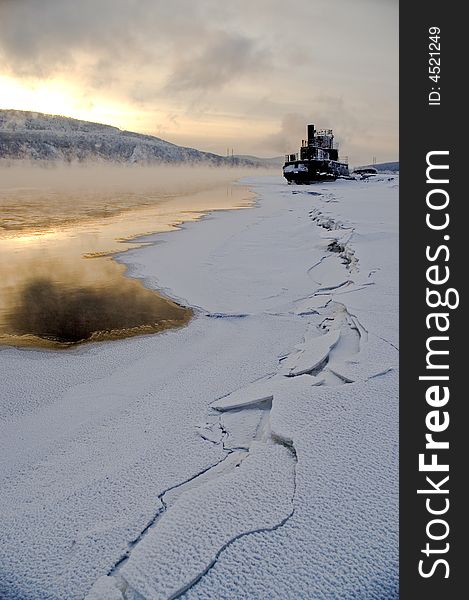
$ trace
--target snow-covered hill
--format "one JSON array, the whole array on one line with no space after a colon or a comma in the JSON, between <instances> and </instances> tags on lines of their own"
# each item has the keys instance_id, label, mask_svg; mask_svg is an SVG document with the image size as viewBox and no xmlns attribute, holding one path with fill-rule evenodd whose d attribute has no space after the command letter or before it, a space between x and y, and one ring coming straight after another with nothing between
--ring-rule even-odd
<instances>
[{"instance_id":1,"label":"snow-covered hill","mask_svg":"<svg viewBox=\"0 0 469 600\"><path fill-rule=\"evenodd\" d=\"M246 161L255 163L268 168L276 168L278 169L282 167L285 161L284 156L279 156L264 158L262 158L250 155L234 155L234 158L242 161Z\"/></svg>"},{"instance_id":2,"label":"snow-covered hill","mask_svg":"<svg viewBox=\"0 0 469 600\"><path fill-rule=\"evenodd\" d=\"M202 162L206 164L219 165L265 166L261 159L234 157L224 157L214 154L176 145L153 136L126 131L107 125L78 120L70 118L27 111L9 110L0 110L0 159L14 159L71 162L97 161L123 163L140 163L145 164L159 162L171 163L178 162Z\"/></svg>"},{"instance_id":3,"label":"snow-covered hill","mask_svg":"<svg viewBox=\"0 0 469 600\"><path fill-rule=\"evenodd\" d=\"M367 168L372 167L376 168L378 172L386 171L390 171L395 172L399 171L399 161L396 161L392 162L388 162L373 164L366 165L356 168Z\"/></svg>"}]
</instances>

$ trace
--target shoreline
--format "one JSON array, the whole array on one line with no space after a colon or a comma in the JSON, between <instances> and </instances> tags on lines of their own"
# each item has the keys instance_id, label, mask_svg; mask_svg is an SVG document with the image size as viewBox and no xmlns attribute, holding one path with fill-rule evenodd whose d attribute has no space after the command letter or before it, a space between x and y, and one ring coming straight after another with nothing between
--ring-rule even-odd
<instances>
[{"instance_id":1,"label":"shoreline","mask_svg":"<svg viewBox=\"0 0 469 600\"><path fill-rule=\"evenodd\" d=\"M247 210L255 208L258 200L258 196L254 190L248 185L241 182L246 178L230 181L230 185L245 187L248 192L252 195L249 205L229 208L212 208L200 213L200 216L192 220L182 221L172 224L173 229L170 231L157 231L122 240L123 243L142 244L141 246L112 253L111 258L120 264L125 266L124 276L132 279L136 279L140 281L144 287L159 294L165 298L176 303L185 308L193 309L194 313L203 309L193 305L187 300L179 298L173 297L162 288L145 285L148 279L144 276L138 276L132 270L134 265L126 259L127 255L133 250L143 249L156 246L164 241L160 236L165 236L174 233L183 232L189 227L231 212Z\"/></svg>"},{"instance_id":2,"label":"shoreline","mask_svg":"<svg viewBox=\"0 0 469 600\"><path fill-rule=\"evenodd\" d=\"M125 597L135 591L148 598L236 597L238 568L252 597L262 589L281 599L323 593L332 569L340 575L351 560L355 577L340 579L344 594L361 589L363 598L377 598L397 583L397 509L392 479L396 472L397 411L395 318L397 314L396 195L387 182L340 182L308 188L282 185L280 178L251 179L259 198L249 211L226 211L187 224L179 236L156 234L160 242L124 252L127 273L170 292L170 297L187 300L200 311L184 329L113 342L39 365L49 373L68 373L66 387L51 379L42 404L32 411L17 405L5 430L5 456L11 469L31 474L32 484L46 492L38 497L14 475L5 488L6 568L23 591L29 584L28 567L51 594L69 600L89 593L89 599ZM73 583L57 577L53 567L55 552L70 538L66 531L29 552L27 564L15 562L21 543L40 530L51 531L62 514L70 514L76 532L98 531L96 539L80 532L71 550L61 557L61 573L69 573ZM75 383L70 382L70 359L79 355L86 362ZM8 438L28 431L28 440L20 442L19 457L9 451ZM364 545L360 513L369 512L368 540ZM37 572L37 552L52 558L43 572ZM256 557L262 556L264 566L275 565L277 579L270 579ZM20 513L25 521L24 534L10 530ZM22 366L11 352L9 366L28 370L35 358ZM69 484L57 489L48 470L54 464L55 479ZM91 506L93 514L80 516L78 506ZM327 249L332 239L343 248L339 253ZM369 497L368 491L378 484L381 495ZM380 546L380 556L369 554L370 548ZM43 440L43 424L48 423L48 437ZM301 577L291 578L301 565ZM334 498L352 498L338 504ZM191 552L196 540L199 553ZM243 503L232 503L241 494Z\"/></svg>"},{"instance_id":3,"label":"shoreline","mask_svg":"<svg viewBox=\"0 0 469 600\"><path fill-rule=\"evenodd\" d=\"M67 225L61 234L56 232L59 242L52 240L52 249L40 241L25 251L20 247L23 260L16 270L4 267L8 292L4 298L4 306L0 307L1 344L4 346L50 350L69 350L79 345L154 333L175 326L182 326L189 320L182 307L178 307L171 297L154 288L147 288L141 280L126 276L126 268L118 258L128 251L150 243L146 238L166 232L178 231L188 222L197 221L209 213L219 210L236 210L247 207L253 202L253 195L246 186L241 186L234 181L208 186L206 190L174 195L169 205L157 196L152 205L144 196L139 201L145 203L128 210L130 222L123 221L121 213L87 226L85 221L77 225L76 232ZM83 332L83 339L73 337L73 323L66 326L63 322L66 315L76 315L76 329L79 334L84 327L82 321L90 322L89 329ZM42 303L38 308L30 299L33 293L37 293ZM80 305L87 302L89 314L82 314L78 301L79 295ZM52 305L55 297L62 298L58 306ZM93 263L82 263L85 258L93 258ZM24 303L29 303L28 310L20 311ZM55 322L51 322L50 314L56 311ZM32 286L48 289L33 292ZM52 337L55 330L64 337ZM10 252L7 238L5 252ZM135 305L135 318L131 311Z\"/></svg>"}]
</instances>

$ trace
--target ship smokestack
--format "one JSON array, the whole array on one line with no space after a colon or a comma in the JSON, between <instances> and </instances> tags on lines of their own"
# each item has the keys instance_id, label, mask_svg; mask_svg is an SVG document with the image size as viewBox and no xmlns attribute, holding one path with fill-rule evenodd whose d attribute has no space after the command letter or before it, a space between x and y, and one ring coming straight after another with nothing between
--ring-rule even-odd
<instances>
[{"instance_id":1,"label":"ship smokestack","mask_svg":"<svg viewBox=\"0 0 469 600\"><path fill-rule=\"evenodd\" d=\"M314 139L315 129L314 124L309 124L307 127L308 146L312 146L314 143Z\"/></svg>"}]
</instances>

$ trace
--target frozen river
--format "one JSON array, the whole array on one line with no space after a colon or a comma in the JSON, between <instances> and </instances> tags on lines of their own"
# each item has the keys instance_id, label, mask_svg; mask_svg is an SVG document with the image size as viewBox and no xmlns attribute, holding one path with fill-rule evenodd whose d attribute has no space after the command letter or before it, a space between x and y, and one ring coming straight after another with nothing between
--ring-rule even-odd
<instances>
[{"instance_id":1,"label":"frozen river","mask_svg":"<svg viewBox=\"0 0 469 600\"><path fill-rule=\"evenodd\" d=\"M174 232L155 233L138 242L148 242L115 257L130 275L194 311L187 326L152 335L78 345L64 352L4 347L0 349L2 391L0 435L0 537L0 596L9 600L153 600L181 598L188 600L330 599L395 600L398 593L398 177L378 177L369 182L340 181L312 186L289 186L280 177L259 177L243 181L257 194L254 204L245 210L217 211Z\"/></svg>"}]
</instances>

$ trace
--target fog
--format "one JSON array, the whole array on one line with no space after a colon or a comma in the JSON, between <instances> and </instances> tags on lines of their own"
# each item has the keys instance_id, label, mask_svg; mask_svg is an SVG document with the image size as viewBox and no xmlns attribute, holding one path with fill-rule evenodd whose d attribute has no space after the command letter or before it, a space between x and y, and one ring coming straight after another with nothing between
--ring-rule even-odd
<instances>
[{"instance_id":1,"label":"fog","mask_svg":"<svg viewBox=\"0 0 469 600\"><path fill-rule=\"evenodd\" d=\"M155 167L100 165L42 166L23 163L0 169L0 279L2 283L0 298L0 340L17 345L51 345L61 347L87 340L102 340L156 331L188 322L190 311L145 288L140 281L123 276L125 267L111 259L110 255L143 245L138 236L154 232L172 231L181 223L197 219L208 211L232 209L250 205L253 196L245 187L231 182L253 171L248 169L162 166Z\"/></svg>"},{"instance_id":2,"label":"fog","mask_svg":"<svg viewBox=\"0 0 469 600\"><path fill-rule=\"evenodd\" d=\"M45 228L66 222L91 218L107 218L134 208L151 205L156 201L166 198L187 195L219 188L254 172L258 174L277 174L273 169L231 168L200 166L137 166L97 164L63 166L16 162L0 166L0 210L2 214L0 225L0 238L3 232L31 228Z\"/></svg>"},{"instance_id":3,"label":"fog","mask_svg":"<svg viewBox=\"0 0 469 600\"><path fill-rule=\"evenodd\" d=\"M260 174L272 174L272 169L237 167L232 168L203 166L199 164L178 166L168 165L158 165L152 166L99 164L91 163L64 166L51 163L40 163L17 161L0 161L0 191L13 188L33 188L41 190L60 190L67 191L86 190L133 191L137 192L150 191L160 194L175 194L188 193L220 185L221 183L233 181L253 173Z\"/></svg>"}]
</instances>

